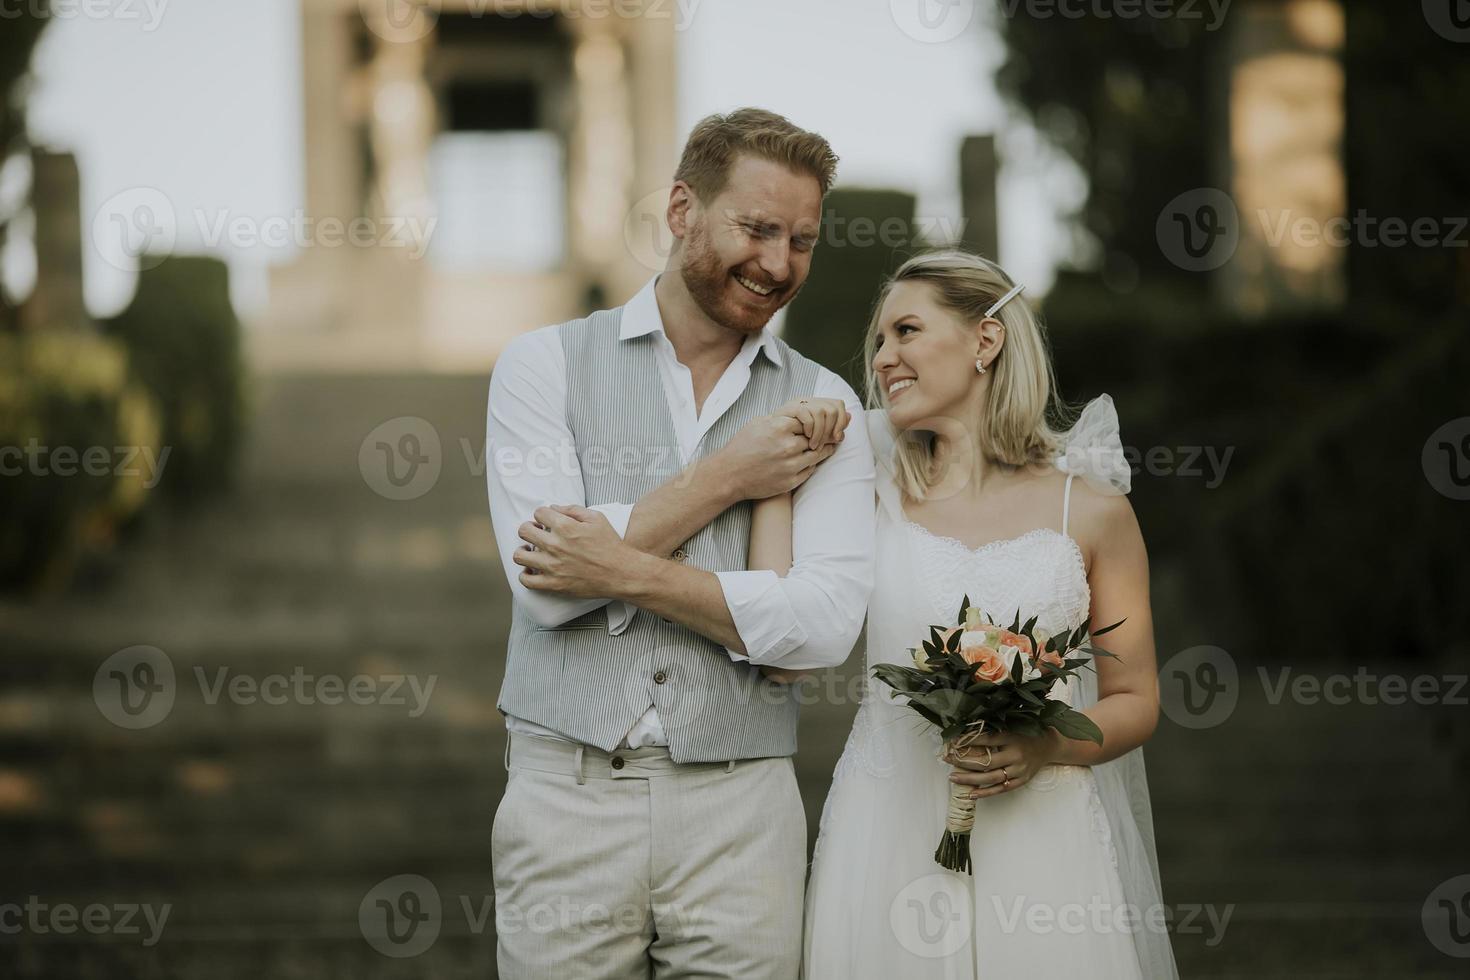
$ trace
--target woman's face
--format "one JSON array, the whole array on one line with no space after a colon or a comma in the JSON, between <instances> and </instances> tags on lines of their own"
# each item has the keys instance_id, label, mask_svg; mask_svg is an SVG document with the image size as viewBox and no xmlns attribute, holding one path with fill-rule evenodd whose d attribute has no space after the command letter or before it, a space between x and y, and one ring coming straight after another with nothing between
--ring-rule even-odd
<instances>
[{"instance_id":1,"label":"woman's face","mask_svg":"<svg viewBox=\"0 0 1470 980\"><path fill-rule=\"evenodd\" d=\"M976 330L937 302L931 284L909 280L893 286L879 310L877 348L872 366L893 427L902 432L932 418L971 419L978 417L981 384L975 366L979 343Z\"/></svg>"}]
</instances>

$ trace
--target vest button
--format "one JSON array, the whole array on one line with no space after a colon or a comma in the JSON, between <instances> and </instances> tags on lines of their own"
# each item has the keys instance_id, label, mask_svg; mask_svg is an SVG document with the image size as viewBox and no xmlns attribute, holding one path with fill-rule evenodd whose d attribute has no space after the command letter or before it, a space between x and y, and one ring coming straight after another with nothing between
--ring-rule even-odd
<instances>
[{"instance_id":1,"label":"vest button","mask_svg":"<svg viewBox=\"0 0 1470 980\"><path fill-rule=\"evenodd\" d=\"M610 765L615 770L620 770L624 768L625 760L620 756L614 756L611 760Z\"/></svg>"},{"instance_id":2,"label":"vest button","mask_svg":"<svg viewBox=\"0 0 1470 980\"><path fill-rule=\"evenodd\" d=\"M662 671L658 671L653 678L656 684L663 684L668 680L666 672Z\"/></svg>"}]
</instances>

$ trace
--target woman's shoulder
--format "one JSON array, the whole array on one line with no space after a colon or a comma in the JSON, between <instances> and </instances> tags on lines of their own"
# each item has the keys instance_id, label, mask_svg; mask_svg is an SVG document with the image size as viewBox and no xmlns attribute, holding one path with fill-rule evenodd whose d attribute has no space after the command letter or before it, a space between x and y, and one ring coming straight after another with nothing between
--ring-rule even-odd
<instances>
[{"instance_id":1,"label":"woman's shoulder","mask_svg":"<svg viewBox=\"0 0 1470 980\"><path fill-rule=\"evenodd\" d=\"M1141 534L1135 513L1127 495L1101 492L1081 479L1073 479L1067 517L1067 531L1079 544L1091 568L1093 556L1102 550L1121 547L1132 542L1141 542ZM1060 480L1064 485L1067 478L1065 474L1057 473Z\"/></svg>"}]
</instances>

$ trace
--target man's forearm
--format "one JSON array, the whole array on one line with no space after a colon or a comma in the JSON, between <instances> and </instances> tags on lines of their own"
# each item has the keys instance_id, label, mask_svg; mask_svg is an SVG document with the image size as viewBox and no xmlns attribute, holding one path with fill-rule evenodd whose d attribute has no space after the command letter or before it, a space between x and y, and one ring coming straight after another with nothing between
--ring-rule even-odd
<instances>
[{"instance_id":1,"label":"man's forearm","mask_svg":"<svg viewBox=\"0 0 1470 980\"><path fill-rule=\"evenodd\" d=\"M711 572L646 554L637 554L613 598L630 603L661 617L678 623L742 655L747 652L730 612L719 578Z\"/></svg>"},{"instance_id":2,"label":"man's forearm","mask_svg":"<svg viewBox=\"0 0 1470 980\"><path fill-rule=\"evenodd\" d=\"M638 550L660 558L668 556L741 498L729 473L724 470L719 455L715 455L698 460L673 478L648 493L637 502L630 514L624 540Z\"/></svg>"}]
</instances>

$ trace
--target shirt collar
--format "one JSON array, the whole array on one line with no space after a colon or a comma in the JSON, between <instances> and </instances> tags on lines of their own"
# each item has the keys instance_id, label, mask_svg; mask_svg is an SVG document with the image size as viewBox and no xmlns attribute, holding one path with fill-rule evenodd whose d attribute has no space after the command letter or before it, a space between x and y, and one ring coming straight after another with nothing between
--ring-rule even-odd
<instances>
[{"instance_id":1,"label":"shirt collar","mask_svg":"<svg viewBox=\"0 0 1470 980\"><path fill-rule=\"evenodd\" d=\"M619 335L619 340L627 340L651 334L657 334L668 340L655 294L655 285L659 276L654 276L625 305L622 312ZM758 334L746 338L739 356L744 355L753 360L756 352L763 351L772 364L779 368L782 364L775 335L767 324Z\"/></svg>"}]
</instances>

